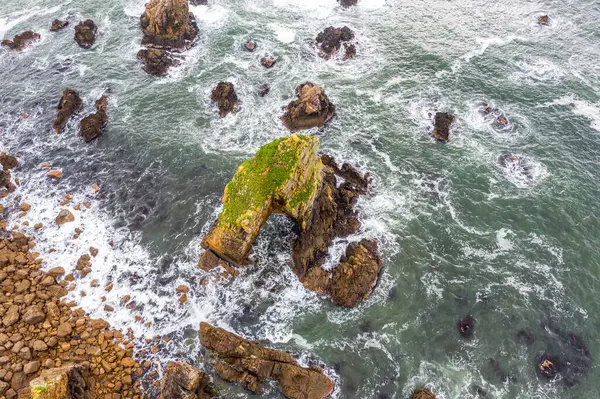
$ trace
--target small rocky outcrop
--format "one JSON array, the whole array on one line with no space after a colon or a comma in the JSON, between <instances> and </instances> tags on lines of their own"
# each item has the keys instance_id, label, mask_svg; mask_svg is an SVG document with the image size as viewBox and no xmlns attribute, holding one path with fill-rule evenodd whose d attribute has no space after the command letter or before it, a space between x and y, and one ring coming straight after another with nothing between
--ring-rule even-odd
<instances>
[{"instance_id":1,"label":"small rocky outcrop","mask_svg":"<svg viewBox=\"0 0 600 399\"><path fill-rule=\"evenodd\" d=\"M137 54L138 59L144 63L142 69L147 73L154 76L165 76L167 73L170 67L179 65L179 63L172 55L169 51L154 48L140 49Z\"/></svg>"},{"instance_id":2,"label":"small rocky outcrop","mask_svg":"<svg viewBox=\"0 0 600 399\"><path fill-rule=\"evenodd\" d=\"M79 46L85 49L91 48L95 42L96 39L97 27L93 20L88 19L75 26L75 40Z\"/></svg>"},{"instance_id":3,"label":"small rocky outcrop","mask_svg":"<svg viewBox=\"0 0 600 399\"><path fill-rule=\"evenodd\" d=\"M475 319L470 315L458 320L457 327L462 337L466 338L470 338L473 336L475 329Z\"/></svg>"},{"instance_id":4,"label":"small rocky outcrop","mask_svg":"<svg viewBox=\"0 0 600 399\"><path fill-rule=\"evenodd\" d=\"M17 50L20 51L26 48L32 43L40 39L41 36L39 34L32 31L26 31L22 33L15 35L12 41L7 39L8 40L3 40L1 44L8 47L13 50Z\"/></svg>"},{"instance_id":5,"label":"small rocky outcrop","mask_svg":"<svg viewBox=\"0 0 600 399\"><path fill-rule=\"evenodd\" d=\"M542 26L546 26L550 25L550 21L551 21L550 17L547 15L542 15L537 17L537 21L538 25Z\"/></svg>"},{"instance_id":6,"label":"small rocky outcrop","mask_svg":"<svg viewBox=\"0 0 600 399\"><path fill-rule=\"evenodd\" d=\"M318 127L323 127L335 114L335 106L331 104L323 89L312 83L308 82L300 85L296 90L296 94L299 99L291 101L284 109L285 113L281 118L284 124L291 132Z\"/></svg>"},{"instance_id":7,"label":"small rocky outcrop","mask_svg":"<svg viewBox=\"0 0 600 399\"><path fill-rule=\"evenodd\" d=\"M435 138L441 141L445 142L449 140L450 129L454 121L454 116L448 113L443 112L439 112L435 114L434 121L434 129L432 133Z\"/></svg>"},{"instance_id":8,"label":"small rocky outcrop","mask_svg":"<svg viewBox=\"0 0 600 399\"><path fill-rule=\"evenodd\" d=\"M270 86L267 84L263 84L259 86L259 96L261 97L265 97L270 91Z\"/></svg>"},{"instance_id":9,"label":"small rocky outcrop","mask_svg":"<svg viewBox=\"0 0 600 399\"><path fill-rule=\"evenodd\" d=\"M347 8L356 5L358 2L358 0L338 0L338 1L342 7Z\"/></svg>"},{"instance_id":10,"label":"small rocky outcrop","mask_svg":"<svg viewBox=\"0 0 600 399\"><path fill-rule=\"evenodd\" d=\"M211 100L218 106L219 110L219 116L224 117L231 112L236 112L239 101L234 87L232 83L228 82L220 82L213 90L211 94Z\"/></svg>"},{"instance_id":11,"label":"small rocky outcrop","mask_svg":"<svg viewBox=\"0 0 600 399\"><path fill-rule=\"evenodd\" d=\"M58 214L56 218L55 219L55 223L58 225L62 225L68 223L73 222L75 219L74 215L67 209L62 209Z\"/></svg>"},{"instance_id":12,"label":"small rocky outcrop","mask_svg":"<svg viewBox=\"0 0 600 399\"><path fill-rule=\"evenodd\" d=\"M256 41L252 40L248 40L244 45L244 49L245 49L250 52L252 52L257 48L257 44Z\"/></svg>"},{"instance_id":13,"label":"small rocky outcrop","mask_svg":"<svg viewBox=\"0 0 600 399\"><path fill-rule=\"evenodd\" d=\"M0 189L2 190L2 194L0 196L4 196L9 193L14 191L16 188L11 179L11 174L10 170L17 167L17 160L15 156L7 155L4 151L0 155L0 165L2 166L2 170L0 170Z\"/></svg>"},{"instance_id":14,"label":"small rocky outcrop","mask_svg":"<svg viewBox=\"0 0 600 399\"><path fill-rule=\"evenodd\" d=\"M107 114L106 110L107 104L107 98L104 94L101 98L96 101L96 113L87 116L80 121L80 133L85 142L90 142L100 136L104 127L107 125Z\"/></svg>"},{"instance_id":15,"label":"small rocky outcrop","mask_svg":"<svg viewBox=\"0 0 600 399\"><path fill-rule=\"evenodd\" d=\"M424 388L420 388L415 390L412 394L411 399L436 399L436 398L435 394L428 389Z\"/></svg>"},{"instance_id":16,"label":"small rocky outcrop","mask_svg":"<svg viewBox=\"0 0 600 399\"><path fill-rule=\"evenodd\" d=\"M339 28L329 27L317 35L316 44L319 49L321 57L328 59L339 52L344 47L344 55L343 59L346 60L352 58L356 55L356 48L354 43L352 43L355 37L354 32L346 26Z\"/></svg>"},{"instance_id":17,"label":"small rocky outcrop","mask_svg":"<svg viewBox=\"0 0 600 399\"><path fill-rule=\"evenodd\" d=\"M93 387L88 385L85 378L88 378L89 370L84 366L68 366L44 370L39 377L31 381L29 385L31 392L31 399L51 399L72 398L83 399L92 397Z\"/></svg>"},{"instance_id":18,"label":"small rocky outcrop","mask_svg":"<svg viewBox=\"0 0 600 399\"><path fill-rule=\"evenodd\" d=\"M260 61L262 66L267 69L274 67L277 61L276 60L273 56L264 56L266 57L262 57Z\"/></svg>"},{"instance_id":19,"label":"small rocky outcrop","mask_svg":"<svg viewBox=\"0 0 600 399\"><path fill-rule=\"evenodd\" d=\"M52 23L50 29L50 31L54 31L52 32L58 31L63 29L70 24L69 23L69 22L65 20L63 20L55 19Z\"/></svg>"},{"instance_id":20,"label":"small rocky outcrop","mask_svg":"<svg viewBox=\"0 0 600 399\"><path fill-rule=\"evenodd\" d=\"M166 49L167 50L180 50L188 48L196 38L198 33L198 28L193 15L189 10L189 5L187 0L151 0L146 6L146 8L140 19L143 32L142 45L150 47Z\"/></svg>"},{"instance_id":21,"label":"small rocky outcrop","mask_svg":"<svg viewBox=\"0 0 600 399\"><path fill-rule=\"evenodd\" d=\"M334 382L324 374L322 370L316 367L303 368L289 353L267 348L257 342L250 341L223 329L214 327L204 322L200 325L199 333L201 344L214 353L214 367L219 376L228 382L238 382L247 389L258 394L263 391L265 382L272 379L278 382L284 397L292 399L322 399L328 397L334 389Z\"/></svg>"},{"instance_id":22,"label":"small rocky outcrop","mask_svg":"<svg viewBox=\"0 0 600 399\"><path fill-rule=\"evenodd\" d=\"M210 382L210 378L202 371L188 364L181 362L172 362L167 364L164 373L159 399L209 399L216 396Z\"/></svg>"},{"instance_id":23,"label":"small rocky outcrop","mask_svg":"<svg viewBox=\"0 0 600 399\"><path fill-rule=\"evenodd\" d=\"M53 124L53 127L56 133L61 133L64 129L69 119L76 113L80 112L83 106L83 103L76 90L66 89L63 93L58 105L58 112L55 120Z\"/></svg>"}]
</instances>

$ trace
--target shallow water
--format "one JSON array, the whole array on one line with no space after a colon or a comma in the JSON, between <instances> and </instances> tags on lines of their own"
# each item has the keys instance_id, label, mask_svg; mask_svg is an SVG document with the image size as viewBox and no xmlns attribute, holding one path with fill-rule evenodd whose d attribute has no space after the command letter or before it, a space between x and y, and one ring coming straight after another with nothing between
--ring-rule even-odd
<instances>
[{"instance_id":1,"label":"shallow water","mask_svg":"<svg viewBox=\"0 0 600 399\"><path fill-rule=\"evenodd\" d=\"M598 169L600 162L600 8L595 1L507 1L497 4L481 0L438 2L361 0L358 7L343 11L334 0L260 0L252 1L210 0L210 6L191 7L200 27L199 45L186 53L186 62L162 80L144 74L135 56L142 38L137 19L144 9L144 0L60 1L7 0L0 4L0 35L7 39L29 28L42 34L41 41L19 54L0 49L0 149L19 155L22 167L13 174L23 180L17 192L0 203L22 200L33 205L26 220L46 225L40 232L24 227L35 238L49 268L61 265L69 269L91 245L101 250L91 272L71 295L90 313L141 336L169 335L173 338L158 358L181 359L203 367L205 359L196 339L198 324L205 320L261 340L325 367L337 383L336 398L406 398L415 387L427 385L442 398L476 398L476 384L491 398L600 398L600 371L594 362L569 390L562 381L547 382L536 375L535 362L544 352L567 354L578 360L577 350L559 336L572 332L580 335L595 358L597 350L600 305L595 294L600 288ZM320 137L323 151L372 173L376 185L361 202L363 228L352 240L375 236L380 242L386 271L372 297L355 309L341 309L305 290L288 267L294 232L285 217L272 217L255 246L256 263L229 284L200 286L204 273L196 267L200 240L217 216L223 189L238 164L267 142L287 134L279 120L280 108L292 98L296 85L308 80L323 86L339 114L324 130L310 132ZM317 58L312 41L322 28L346 24L358 37L358 58L347 62ZM109 124L100 141L86 145L77 135L78 123L102 93L109 94ZM85 111L59 136L49 130L62 89L75 87L85 101ZM208 97L219 80L233 81L243 105L240 112L220 120ZM458 116L449 144L440 144L429 136L432 112L446 110ZM99 25L99 36L92 50L81 50L73 40L73 24L90 17ZM93 205L75 213L77 223L58 228L52 223L66 192L75 196L71 205L87 200ZM488 102L509 118L510 125L503 130L479 112L480 103ZM469 313L478 320L473 340L460 339L455 322ZM49 181L40 165L48 161L65 172L61 181ZM47 31L52 19L70 17L71 26L57 34ZM180 306L174 288L183 283L193 288L187 304ZM522 168L504 168L500 159L511 152L521 159ZM238 387L221 384L225 397L253 397ZM265 71L257 61L268 53L279 58L275 68ZM121 297L131 294L138 307L132 311L119 305ZM254 53L243 52L240 45L251 37L260 45ZM494 358L510 377L504 383L488 359ZM545 12L553 18L550 27L540 27L534 21ZM528 328L535 342L524 345L516 334ZM257 95L259 84L270 83L271 91L265 99ZM105 314L101 300L104 294L117 311ZM153 323L149 328L134 321L136 313ZM343 242L331 251L331 263L338 259ZM84 230L78 239L71 238L77 225ZM102 288L111 280L115 288L108 294ZM103 189L96 195L90 187L97 182ZM87 286L94 279L101 281L97 289ZM277 388L264 397L280 397ZM21 222L13 213L9 225Z\"/></svg>"}]
</instances>

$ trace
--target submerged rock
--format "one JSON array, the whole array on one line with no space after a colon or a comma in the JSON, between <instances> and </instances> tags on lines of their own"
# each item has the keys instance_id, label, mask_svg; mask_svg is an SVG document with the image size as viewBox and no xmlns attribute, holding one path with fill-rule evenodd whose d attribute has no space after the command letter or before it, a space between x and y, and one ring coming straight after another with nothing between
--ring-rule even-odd
<instances>
[{"instance_id":1,"label":"submerged rock","mask_svg":"<svg viewBox=\"0 0 600 399\"><path fill-rule=\"evenodd\" d=\"M88 19L75 26L75 40L81 48L87 49L91 48L95 42L97 30L97 27L93 20Z\"/></svg>"},{"instance_id":2,"label":"submerged rock","mask_svg":"<svg viewBox=\"0 0 600 399\"><path fill-rule=\"evenodd\" d=\"M537 23L542 26L546 26L550 25L550 17L547 15L542 15L537 17Z\"/></svg>"},{"instance_id":3,"label":"submerged rock","mask_svg":"<svg viewBox=\"0 0 600 399\"><path fill-rule=\"evenodd\" d=\"M470 314L462 319L459 320L457 324L458 329L460 334L465 338L470 338L473 336L475 328L475 320Z\"/></svg>"},{"instance_id":4,"label":"submerged rock","mask_svg":"<svg viewBox=\"0 0 600 399\"><path fill-rule=\"evenodd\" d=\"M276 63L277 62L275 58L272 56L266 56L260 59L260 61L262 66L268 69L272 68Z\"/></svg>"},{"instance_id":5,"label":"submerged rock","mask_svg":"<svg viewBox=\"0 0 600 399\"><path fill-rule=\"evenodd\" d=\"M214 367L219 376L228 382L239 382L247 389L256 393L261 393L267 380L276 380L279 384L284 397L292 399L322 399L328 397L334 389L334 383L317 367L304 368L288 353L267 348L257 342L251 341L220 328L216 328L204 322L200 324L199 332L201 344L214 353Z\"/></svg>"},{"instance_id":6,"label":"submerged rock","mask_svg":"<svg viewBox=\"0 0 600 399\"><path fill-rule=\"evenodd\" d=\"M411 399L436 399L435 393L434 395L433 392L428 389L424 388L419 388L414 391L411 396Z\"/></svg>"},{"instance_id":7,"label":"submerged rock","mask_svg":"<svg viewBox=\"0 0 600 399\"><path fill-rule=\"evenodd\" d=\"M545 354L541 356L538 362L538 370L539 374L549 379L554 379L558 375L561 370L561 361L559 357Z\"/></svg>"},{"instance_id":8,"label":"submerged rock","mask_svg":"<svg viewBox=\"0 0 600 399\"><path fill-rule=\"evenodd\" d=\"M159 399L208 399L216 396L210 382L210 378L202 371L188 364L181 362L169 362L165 368Z\"/></svg>"},{"instance_id":9,"label":"submerged rock","mask_svg":"<svg viewBox=\"0 0 600 399\"><path fill-rule=\"evenodd\" d=\"M145 10L140 19L141 25L143 32L142 45L170 50L181 50L190 47L196 38L199 30L193 14L189 10L189 5L187 0L151 0L146 6Z\"/></svg>"},{"instance_id":10,"label":"submerged rock","mask_svg":"<svg viewBox=\"0 0 600 399\"><path fill-rule=\"evenodd\" d=\"M56 133L61 133L64 129L68 121L73 114L80 112L83 106L83 103L76 90L66 89L63 93L58 105L58 112L55 120L53 124L53 127Z\"/></svg>"},{"instance_id":11,"label":"submerged rock","mask_svg":"<svg viewBox=\"0 0 600 399\"><path fill-rule=\"evenodd\" d=\"M50 29L50 31L57 31L61 30L70 24L69 23L69 22L65 20L63 20L55 19L52 23Z\"/></svg>"},{"instance_id":12,"label":"submerged rock","mask_svg":"<svg viewBox=\"0 0 600 399\"><path fill-rule=\"evenodd\" d=\"M442 112L435 113L434 124L434 129L432 133L435 138L441 141L448 141L450 132L451 125L453 124L455 118L451 114Z\"/></svg>"},{"instance_id":13,"label":"submerged rock","mask_svg":"<svg viewBox=\"0 0 600 399\"><path fill-rule=\"evenodd\" d=\"M338 0L342 7L346 8L357 4L358 2L358 0Z\"/></svg>"},{"instance_id":14,"label":"submerged rock","mask_svg":"<svg viewBox=\"0 0 600 399\"><path fill-rule=\"evenodd\" d=\"M165 76L171 66L175 66L179 64L172 56L170 52L165 50L152 48L140 49L136 57L144 63L143 70L151 75L158 76Z\"/></svg>"},{"instance_id":15,"label":"submerged rock","mask_svg":"<svg viewBox=\"0 0 600 399\"><path fill-rule=\"evenodd\" d=\"M220 82L213 90L211 94L211 100L216 103L219 109L219 117L225 117L228 113L236 111L239 101L234 87L232 83L228 82Z\"/></svg>"},{"instance_id":16,"label":"submerged rock","mask_svg":"<svg viewBox=\"0 0 600 399\"><path fill-rule=\"evenodd\" d=\"M312 83L308 82L302 84L297 88L296 92L298 99L291 102L284 108L285 113L281 118L284 124L291 132L295 132L299 130L308 129L316 127L323 127L335 114L335 106L329 102L329 100L322 88Z\"/></svg>"},{"instance_id":17,"label":"submerged rock","mask_svg":"<svg viewBox=\"0 0 600 399\"><path fill-rule=\"evenodd\" d=\"M351 42L355 37L354 32L346 26L340 28L328 27L316 37L316 43L322 56L327 59L338 52L343 46L345 50L344 60L354 57L356 53L355 45Z\"/></svg>"},{"instance_id":18,"label":"submerged rock","mask_svg":"<svg viewBox=\"0 0 600 399\"><path fill-rule=\"evenodd\" d=\"M82 399L91 397L94 387L89 385L86 381L88 370L85 366L78 365L43 370L40 376L32 380L29 385L31 392L31 399L49 399L72 398Z\"/></svg>"},{"instance_id":19,"label":"submerged rock","mask_svg":"<svg viewBox=\"0 0 600 399\"><path fill-rule=\"evenodd\" d=\"M39 40L41 36L39 34L32 31L26 31L22 33L15 35L12 41L10 40L3 40L1 44L8 47L13 50L17 50L19 51L23 50L29 46L32 42Z\"/></svg>"},{"instance_id":20,"label":"submerged rock","mask_svg":"<svg viewBox=\"0 0 600 399\"><path fill-rule=\"evenodd\" d=\"M264 97L269 93L270 89L269 85L267 84L261 84L263 85L259 86L259 95L260 97Z\"/></svg>"},{"instance_id":21,"label":"submerged rock","mask_svg":"<svg viewBox=\"0 0 600 399\"><path fill-rule=\"evenodd\" d=\"M106 126L107 120L107 114L106 110L107 104L107 98L104 94L100 99L96 101L96 113L87 116L80 121L80 133L85 142L90 142L100 136L104 127Z\"/></svg>"},{"instance_id":22,"label":"submerged rock","mask_svg":"<svg viewBox=\"0 0 600 399\"><path fill-rule=\"evenodd\" d=\"M252 52L257 48L257 44L256 41L252 40L248 40L244 45L244 48L248 51Z\"/></svg>"}]
</instances>

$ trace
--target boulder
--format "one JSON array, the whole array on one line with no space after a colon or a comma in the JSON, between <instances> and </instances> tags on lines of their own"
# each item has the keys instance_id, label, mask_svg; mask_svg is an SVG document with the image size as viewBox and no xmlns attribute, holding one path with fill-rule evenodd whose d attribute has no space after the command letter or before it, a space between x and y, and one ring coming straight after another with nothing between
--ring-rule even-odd
<instances>
[{"instance_id":1,"label":"boulder","mask_svg":"<svg viewBox=\"0 0 600 399\"><path fill-rule=\"evenodd\" d=\"M46 316L44 312L36 305L32 305L25 310L22 317L24 322L28 324L36 324L44 321Z\"/></svg>"},{"instance_id":2,"label":"boulder","mask_svg":"<svg viewBox=\"0 0 600 399\"><path fill-rule=\"evenodd\" d=\"M31 391L31 399L40 399L85 398L92 397L93 388L86 383L87 370L84 366L76 365L57 368L47 369L42 371L41 375L30 382L29 387Z\"/></svg>"},{"instance_id":3,"label":"boulder","mask_svg":"<svg viewBox=\"0 0 600 399\"><path fill-rule=\"evenodd\" d=\"M17 50L19 51L23 50L29 46L33 42L39 40L41 36L39 34L32 31L26 31L22 33L15 35L12 41L10 40L3 40L1 44L8 47L13 50Z\"/></svg>"},{"instance_id":4,"label":"boulder","mask_svg":"<svg viewBox=\"0 0 600 399\"><path fill-rule=\"evenodd\" d=\"M358 0L338 0L342 7L347 8L349 7L357 4Z\"/></svg>"},{"instance_id":5,"label":"boulder","mask_svg":"<svg viewBox=\"0 0 600 399\"><path fill-rule=\"evenodd\" d=\"M190 47L196 38L198 33L198 28L193 15L189 10L189 5L187 0L152 0L147 3L145 11L142 15L140 20L143 31L142 45L169 50L181 50Z\"/></svg>"},{"instance_id":6,"label":"boulder","mask_svg":"<svg viewBox=\"0 0 600 399\"><path fill-rule=\"evenodd\" d=\"M262 57L260 61L262 66L268 69L273 68L277 61L273 56L264 56L266 57Z\"/></svg>"},{"instance_id":7,"label":"boulder","mask_svg":"<svg viewBox=\"0 0 600 399\"><path fill-rule=\"evenodd\" d=\"M550 17L547 15L542 15L537 17L537 21L538 25L545 26L551 25L550 24Z\"/></svg>"},{"instance_id":8,"label":"boulder","mask_svg":"<svg viewBox=\"0 0 600 399\"><path fill-rule=\"evenodd\" d=\"M56 133L61 133L64 129L68 121L73 114L80 112L83 106L83 103L76 90L66 89L63 93L58 105L58 112L55 120L53 124L53 127Z\"/></svg>"},{"instance_id":9,"label":"boulder","mask_svg":"<svg viewBox=\"0 0 600 399\"><path fill-rule=\"evenodd\" d=\"M17 166L17 161L16 157L8 155L3 151L0 155L0 165L2 166L2 170L0 170L0 188L4 188L10 192L14 191L15 187L11 180L11 174L10 170Z\"/></svg>"},{"instance_id":10,"label":"boulder","mask_svg":"<svg viewBox=\"0 0 600 399\"><path fill-rule=\"evenodd\" d=\"M61 30L67 26L68 26L69 22L65 20L63 20L55 19L52 23L50 29L50 31L57 31Z\"/></svg>"},{"instance_id":11,"label":"boulder","mask_svg":"<svg viewBox=\"0 0 600 399\"><path fill-rule=\"evenodd\" d=\"M538 373L544 377L548 379L553 379L560 373L562 368L563 368L561 359L557 356L547 355L549 354L543 354L538 361L537 365Z\"/></svg>"},{"instance_id":12,"label":"boulder","mask_svg":"<svg viewBox=\"0 0 600 399\"><path fill-rule=\"evenodd\" d=\"M448 141L450 132L450 128L454 121L454 116L448 113L443 112L439 112L435 114L434 121L434 129L432 133L435 138L441 141Z\"/></svg>"},{"instance_id":13,"label":"boulder","mask_svg":"<svg viewBox=\"0 0 600 399\"><path fill-rule=\"evenodd\" d=\"M281 118L284 124L291 132L295 132L299 130L308 129L316 127L323 127L335 114L335 106L329 102L329 100L322 88L309 82L299 85L296 91L298 99L290 102L284 109L285 113Z\"/></svg>"},{"instance_id":14,"label":"boulder","mask_svg":"<svg viewBox=\"0 0 600 399\"><path fill-rule=\"evenodd\" d=\"M267 84L263 84L259 86L259 96L261 97L265 97L270 91L270 86Z\"/></svg>"},{"instance_id":15,"label":"boulder","mask_svg":"<svg viewBox=\"0 0 600 399\"><path fill-rule=\"evenodd\" d=\"M74 215L68 210L66 209L62 209L57 216L55 220L56 224L58 225L62 225L66 223L73 222L75 219Z\"/></svg>"},{"instance_id":16,"label":"boulder","mask_svg":"<svg viewBox=\"0 0 600 399\"><path fill-rule=\"evenodd\" d=\"M159 76L165 76L171 66L175 66L179 64L177 60L173 58L172 54L168 51L154 48L149 48L145 49L140 49L136 57L144 63L143 70L150 75Z\"/></svg>"},{"instance_id":17,"label":"boulder","mask_svg":"<svg viewBox=\"0 0 600 399\"><path fill-rule=\"evenodd\" d=\"M237 105L239 101L233 85L232 83L228 82L220 82L213 90L211 94L211 100L216 103L219 109L219 117L225 117L228 113L237 111Z\"/></svg>"},{"instance_id":18,"label":"boulder","mask_svg":"<svg viewBox=\"0 0 600 399\"><path fill-rule=\"evenodd\" d=\"M259 394L263 391L265 381L272 379L279 383L282 393L286 398L295 399L322 399L328 397L334 389L334 383L318 367L303 368L289 353L267 348L260 344L246 339L220 328L215 327L203 322L200 326L200 340L202 345L214 353L214 367L220 377L227 381L240 383L247 389Z\"/></svg>"},{"instance_id":19,"label":"boulder","mask_svg":"<svg viewBox=\"0 0 600 399\"><path fill-rule=\"evenodd\" d=\"M257 48L257 44L256 41L252 40L248 40L244 45L244 47L247 51L252 52Z\"/></svg>"},{"instance_id":20,"label":"boulder","mask_svg":"<svg viewBox=\"0 0 600 399\"><path fill-rule=\"evenodd\" d=\"M104 127L106 126L107 120L107 115L106 111L107 103L107 98L104 94L101 98L96 101L96 113L87 116L80 121L80 133L85 142L90 142L100 136Z\"/></svg>"},{"instance_id":21,"label":"boulder","mask_svg":"<svg viewBox=\"0 0 600 399\"><path fill-rule=\"evenodd\" d=\"M161 390L159 399L205 399L212 398L216 396L210 383L210 379L204 372L185 363L179 362L171 362L167 364L164 373L164 377L161 384Z\"/></svg>"},{"instance_id":22,"label":"boulder","mask_svg":"<svg viewBox=\"0 0 600 399\"><path fill-rule=\"evenodd\" d=\"M352 42L355 37L354 32L346 26L339 28L335 28L331 26L327 28L322 32L317 35L316 40L317 47L319 48L321 56L327 59L340 51L343 46L345 51L343 59L346 60L355 56L356 52L356 47Z\"/></svg>"},{"instance_id":23,"label":"boulder","mask_svg":"<svg viewBox=\"0 0 600 399\"><path fill-rule=\"evenodd\" d=\"M423 388L419 388L414 391L411 396L411 399L436 399L435 393L434 395L433 392L428 389Z\"/></svg>"},{"instance_id":24,"label":"boulder","mask_svg":"<svg viewBox=\"0 0 600 399\"><path fill-rule=\"evenodd\" d=\"M16 157L9 155L4 152L0 153L0 163L5 171L16 168L18 164L17 159Z\"/></svg>"},{"instance_id":25,"label":"boulder","mask_svg":"<svg viewBox=\"0 0 600 399\"><path fill-rule=\"evenodd\" d=\"M475 328L475 319L470 315L468 315L458 321L457 326L460 334L465 338L470 338L473 336Z\"/></svg>"},{"instance_id":26,"label":"boulder","mask_svg":"<svg viewBox=\"0 0 600 399\"><path fill-rule=\"evenodd\" d=\"M88 19L75 26L75 40L81 48L87 49L91 48L95 42L97 30L97 27L93 20Z\"/></svg>"},{"instance_id":27,"label":"boulder","mask_svg":"<svg viewBox=\"0 0 600 399\"><path fill-rule=\"evenodd\" d=\"M244 263L262 226L273 212L285 214L296 220L300 226L304 226L311 212L314 199L321 188L323 166L318 154L319 140L310 136L294 135L278 139L262 147L253 158L242 163L231 181L227 184L222 201L223 209L216 223L203 240L202 244L204 248L215 252L221 258L237 266Z\"/></svg>"}]
</instances>

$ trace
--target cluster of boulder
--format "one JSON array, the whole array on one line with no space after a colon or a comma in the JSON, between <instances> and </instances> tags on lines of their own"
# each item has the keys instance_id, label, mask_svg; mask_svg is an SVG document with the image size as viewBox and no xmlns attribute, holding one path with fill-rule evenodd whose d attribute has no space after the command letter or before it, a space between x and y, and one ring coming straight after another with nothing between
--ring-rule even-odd
<instances>
[{"instance_id":1,"label":"cluster of boulder","mask_svg":"<svg viewBox=\"0 0 600 399\"><path fill-rule=\"evenodd\" d=\"M106 110L107 104L107 97L104 95L96 101L96 112L85 117L80 122L80 134L83 138L85 142L90 142L99 137L107 123L108 118ZM83 108L83 103L77 91L70 89L65 89L57 107L57 113L53 124L53 128L56 133L61 133L65 128L72 116L80 112Z\"/></svg>"},{"instance_id":2,"label":"cluster of boulder","mask_svg":"<svg viewBox=\"0 0 600 399\"><path fill-rule=\"evenodd\" d=\"M41 36L39 34L32 31L26 31L22 33L15 35L12 41L7 39L2 41L2 45L8 47L13 50L17 50L21 51L28 47L32 42L39 40Z\"/></svg>"}]
</instances>

